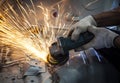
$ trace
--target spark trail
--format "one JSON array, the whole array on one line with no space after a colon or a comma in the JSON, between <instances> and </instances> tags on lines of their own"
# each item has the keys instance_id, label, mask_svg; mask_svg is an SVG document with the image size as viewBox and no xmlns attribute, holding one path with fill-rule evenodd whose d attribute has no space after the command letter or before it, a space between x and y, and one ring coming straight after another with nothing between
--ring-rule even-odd
<instances>
[{"instance_id":1,"label":"spark trail","mask_svg":"<svg viewBox=\"0 0 120 83\"><path fill-rule=\"evenodd\" d=\"M24 51L24 53L34 55L36 57L38 57L45 61L46 61L46 58L49 52L49 50L48 49L52 42L56 41L57 34L61 33L61 29L65 27L66 25L62 20L63 12L65 11L60 12L57 18L56 17L53 24L53 21L51 19L51 14L49 10L41 4L37 6L37 10L32 0L30 0L32 5L33 6L30 6L27 4L26 3L24 7L18 0L17 3L18 10L17 10L14 9L13 6L8 3L5 11L0 11L1 12L1 16L2 20L0 20L0 43L11 46L15 48L17 48ZM39 21L38 17L42 17L43 19L43 24L39 22ZM57 26L57 30L55 33L53 26ZM60 11L62 10L60 6L58 4L58 8ZM38 7L41 11L39 12L37 11ZM67 34L66 33L66 31L64 31L63 35ZM20 12L18 13L17 11L18 11ZM38 16L39 15L40 15L42 16ZM32 22L31 20L32 18ZM42 15L41 14L42 12Z\"/></svg>"}]
</instances>

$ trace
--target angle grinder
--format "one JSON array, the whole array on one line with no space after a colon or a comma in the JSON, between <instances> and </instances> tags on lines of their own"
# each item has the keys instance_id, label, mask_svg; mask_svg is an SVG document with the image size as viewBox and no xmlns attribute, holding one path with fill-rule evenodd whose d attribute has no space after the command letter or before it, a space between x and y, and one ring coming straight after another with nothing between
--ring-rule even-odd
<instances>
[{"instance_id":1,"label":"angle grinder","mask_svg":"<svg viewBox=\"0 0 120 83\"><path fill-rule=\"evenodd\" d=\"M78 40L76 41L70 39L72 38L68 37L59 37L57 40L57 42L52 43L50 47L49 48L49 52L50 52L47 58L48 62L53 65L62 65L66 63L68 61L69 57L69 50L75 49L89 42L94 38L94 34L90 32L86 31L88 32L81 33Z\"/></svg>"}]
</instances>

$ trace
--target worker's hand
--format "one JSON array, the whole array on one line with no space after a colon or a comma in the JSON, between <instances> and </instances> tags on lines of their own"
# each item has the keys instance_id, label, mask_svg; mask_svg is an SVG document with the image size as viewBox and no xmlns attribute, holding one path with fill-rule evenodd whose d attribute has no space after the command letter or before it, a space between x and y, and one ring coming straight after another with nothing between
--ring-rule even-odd
<instances>
[{"instance_id":1,"label":"worker's hand","mask_svg":"<svg viewBox=\"0 0 120 83\"><path fill-rule=\"evenodd\" d=\"M88 49L88 48L92 47L96 49L106 48L110 48L110 47L114 46L113 43L114 38L118 36L119 35L105 28L98 28L94 26L89 26L87 30L95 35L96 36L92 39L94 40L92 40L88 43L84 45L81 47L79 48L82 50Z\"/></svg>"},{"instance_id":2,"label":"worker's hand","mask_svg":"<svg viewBox=\"0 0 120 83\"><path fill-rule=\"evenodd\" d=\"M71 31L70 29L69 35L71 35L71 39L73 40L77 40L80 34L81 33L87 31L88 26L94 25L95 27L97 25L94 19L91 15L90 15L86 17L81 20L75 24L71 26Z\"/></svg>"}]
</instances>

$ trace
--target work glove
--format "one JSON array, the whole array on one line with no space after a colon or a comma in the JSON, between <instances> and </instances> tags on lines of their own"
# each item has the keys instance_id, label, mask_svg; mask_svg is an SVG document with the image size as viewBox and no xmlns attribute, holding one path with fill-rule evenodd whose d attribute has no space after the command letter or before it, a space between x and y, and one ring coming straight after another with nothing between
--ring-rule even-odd
<instances>
[{"instance_id":1,"label":"work glove","mask_svg":"<svg viewBox=\"0 0 120 83\"><path fill-rule=\"evenodd\" d=\"M80 47L80 51L82 49L83 50L87 49L91 47L96 48L94 49L108 48L109 48L115 45L113 43L114 38L118 36L119 35L105 28L98 28L94 26L90 26L87 28L87 32L88 31L94 34L95 36L90 42Z\"/></svg>"},{"instance_id":2,"label":"work glove","mask_svg":"<svg viewBox=\"0 0 120 83\"><path fill-rule=\"evenodd\" d=\"M71 26L71 31L70 29L69 35L71 35L71 39L73 40L77 40L80 34L81 33L87 31L88 26L95 25L93 26L97 26L96 22L92 16L90 15L86 17L81 20L75 24Z\"/></svg>"}]
</instances>

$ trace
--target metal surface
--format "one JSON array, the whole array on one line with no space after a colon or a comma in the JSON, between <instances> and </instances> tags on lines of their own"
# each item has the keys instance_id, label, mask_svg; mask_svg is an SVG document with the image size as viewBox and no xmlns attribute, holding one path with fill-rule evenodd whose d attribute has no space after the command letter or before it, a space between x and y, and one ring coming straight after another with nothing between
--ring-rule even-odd
<instances>
[{"instance_id":1,"label":"metal surface","mask_svg":"<svg viewBox=\"0 0 120 83\"><path fill-rule=\"evenodd\" d=\"M23 58L18 58L14 60L13 61L13 56L7 55L6 55L7 57L8 61L5 61L5 62L1 64L0 71L0 83L2 82L3 83L43 83L41 82L46 83L51 83L51 79L48 78L51 76L49 72L47 71L47 67L45 63L39 60L35 59L33 59L27 56ZM6 53L7 54L9 54L6 49L8 47L3 48L2 46L2 50L4 49L4 57ZM1 57L3 56L3 55L1 52ZM12 59L8 59L11 57L12 57ZM5 59L3 58L1 58L1 60L2 62L2 59ZM21 56L23 56L22 54ZM1 50L0 51L2 52Z\"/></svg>"},{"instance_id":2,"label":"metal surface","mask_svg":"<svg viewBox=\"0 0 120 83\"><path fill-rule=\"evenodd\" d=\"M21 67L20 69L19 65L14 65L16 66L12 66L7 68L3 68L0 74L0 83L24 83L23 78L22 80L22 76Z\"/></svg>"}]
</instances>

